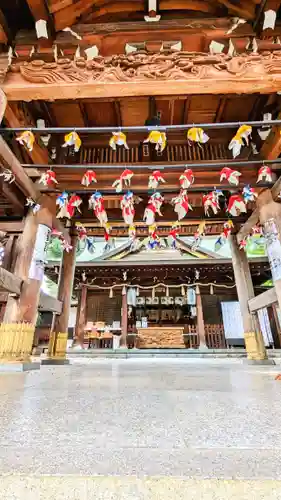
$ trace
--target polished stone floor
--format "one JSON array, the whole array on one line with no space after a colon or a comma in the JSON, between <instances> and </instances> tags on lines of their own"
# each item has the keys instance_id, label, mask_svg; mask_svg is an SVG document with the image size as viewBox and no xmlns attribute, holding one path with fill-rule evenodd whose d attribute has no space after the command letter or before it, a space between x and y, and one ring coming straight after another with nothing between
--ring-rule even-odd
<instances>
[{"instance_id":1,"label":"polished stone floor","mask_svg":"<svg viewBox=\"0 0 281 500\"><path fill-rule=\"evenodd\" d=\"M24 481L35 482L41 477L81 477L87 476L87 481L83 483L84 493L77 496L58 495L50 498L71 498L88 499L87 488L93 493L94 487L87 483L94 476L99 476L94 484L105 488L106 496L95 494L94 498L135 499L160 498L159 494L152 496L153 480L164 492L160 499L181 498L181 494L173 496L177 487L174 481L186 486L189 500L193 498L191 491L199 483L208 489L209 480L218 479L228 488L236 484L243 489L246 499L281 498L281 484L265 480L281 480L281 381L274 380L279 367L245 365L239 360L164 360L74 360L70 366L43 367L38 372L5 374L0 374L0 474L4 475L0 483L0 499L22 499L33 500L33 496L24 494ZM111 494L103 481L110 477L111 483L125 488L127 493ZM222 493L215 497L215 488L210 488L210 495L199 498L223 498ZM240 490L239 497L228 493L225 498L244 498ZM9 495L1 492L1 488L9 488ZM34 499L49 498L35 494ZM259 481L252 487L248 480ZM264 487L266 496L260 496ZM253 494L257 486L259 493ZM12 491L17 488L18 496Z\"/></svg>"}]
</instances>

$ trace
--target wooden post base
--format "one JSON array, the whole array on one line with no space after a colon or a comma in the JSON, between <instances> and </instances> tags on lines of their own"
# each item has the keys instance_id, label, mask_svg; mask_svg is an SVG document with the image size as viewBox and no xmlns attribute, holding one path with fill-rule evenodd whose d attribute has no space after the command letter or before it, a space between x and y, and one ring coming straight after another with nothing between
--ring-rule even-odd
<instances>
[{"instance_id":1,"label":"wooden post base","mask_svg":"<svg viewBox=\"0 0 281 500\"><path fill-rule=\"evenodd\" d=\"M250 360L257 361L268 360L267 355L263 339L262 334L259 330L258 332L248 332L244 334L246 350L247 352L247 359Z\"/></svg>"},{"instance_id":2,"label":"wooden post base","mask_svg":"<svg viewBox=\"0 0 281 500\"><path fill-rule=\"evenodd\" d=\"M57 362L56 364L66 364L68 363L63 363L63 361L67 361L66 358L66 351L68 336L68 334L59 332L59 333L55 332L51 332L50 337L48 351L48 357L46 360L42 360L42 361L53 360L60 360L60 363ZM51 364L45 362L41 364Z\"/></svg>"},{"instance_id":3,"label":"wooden post base","mask_svg":"<svg viewBox=\"0 0 281 500\"><path fill-rule=\"evenodd\" d=\"M3 322L0 326L0 363L9 362L31 362L30 357L32 350L33 341L35 329L34 325L27 323L13 323L9 324Z\"/></svg>"}]
</instances>

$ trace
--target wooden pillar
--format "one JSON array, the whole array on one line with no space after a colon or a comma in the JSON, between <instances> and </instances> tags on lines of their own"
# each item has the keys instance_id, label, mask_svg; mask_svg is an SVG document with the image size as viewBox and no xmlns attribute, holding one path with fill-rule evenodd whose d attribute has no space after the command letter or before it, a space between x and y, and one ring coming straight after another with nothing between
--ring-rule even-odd
<instances>
[{"instance_id":1,"label":"wooden pillar","mask_svg":"<svg viewBox=\"0 0 281 500\"><path fill-rule=\"evenodd\" d=\"M49 232L52 225L52 216L45 203L47 199L43 197L40 210L34 215L31 210L26 218L23 232L17 243L15 251L16 255L15 262L14 274L24 281L19 297L14 297L10 294L8 298L5 312L2 324L0 328L0 356L2 359L23 360L28 360L32 347L40 295L40 290L44 272L45 248Z\"/></svg>"},{"instance_id":2,"label":"wooden pillar","mask_svg":"<svg viewBox=\"0 0 281 500\"><path fill-rule=\"evenodd\" d=\"M127 340L128 320L128 316L127 295L127 290L124 286L124 288L122 291L122 311L121 326L121 330L120 347L127 347Z\"/></svg>"},{"instance_id":3,"label":"wooden pillar","mask_svg":"<svg viewBox=\"0 0 281 500\"><path fill-rule=\"evenodd\" d=\"M259 323L256 314L251 314L249 310L248 303L249 299L254 298L254 292L250 269L245 250L239 250L236 235L231 235L229 238L232 256L232 261L237 293L241 312L244 331L245 344L247 352L247 356L249 360L262 361L268 358L267 356L262 334L260 330Z\"/></svg>"},{"instance_id":4,"label":"wooden pillar","mask_svg":"<svg viewBox=\"0 0 281 500\"><path fill-rule=\"evenodd\" d=\"M71 301L73 290L77 241L77 235L72 235L71 240L72 249L68 252L64 250L60 269L58 293L58 298L62 303L62 310L60 315L56 315L53 322L53 326L49 344L48 355L51 357L65 359L68 334L68 326L70 313Z\"/></svg>"},{"instance_id":5,"label":"wooden pillar","mask_svg":"<svg viewBox=\"0 0 281 500\"><path fill-rule=\"evenodd\" d=\"M197 319L197 332L199 336L199 348L206 348L205 332L205 328L203 312L202 302L202 298L199 287L196 291L196 299Z\"/></svg>"},{"instance_id":6,"label":"wooden pillar","mask_svg":"<svg viewBox=\"0 0 281 500\"><path fill-rule=\"evenodd\" d=\"M75 331L75 337L81 345L83 348L84 344L84 332L86 324L86 313L87 291L87 287L86 285L82 285L80 292L79 300L77 310L76 322Z\"/></svg>"}]
</instances>

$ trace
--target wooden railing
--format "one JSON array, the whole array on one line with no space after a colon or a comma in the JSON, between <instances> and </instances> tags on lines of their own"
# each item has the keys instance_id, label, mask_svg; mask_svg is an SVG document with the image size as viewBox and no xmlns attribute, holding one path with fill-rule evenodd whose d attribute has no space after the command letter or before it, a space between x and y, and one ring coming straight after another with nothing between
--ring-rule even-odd
<instances>
[{"instance_id":1,"label":"wooden railing","mask_svg":"<svg viewBox=\"0 0 281 500\"><path fill-rule=\"evenodd\" d=\"M209 349L223 349L227 347L226 342L223 325L221 324L209 325L211 324L205 324L205 338L206 344ZM188 334L184 336L186 348L198 348L200 343L199 340L199 336L197 333L197 325L188 325Z\"/></svg>"}]
</instances>

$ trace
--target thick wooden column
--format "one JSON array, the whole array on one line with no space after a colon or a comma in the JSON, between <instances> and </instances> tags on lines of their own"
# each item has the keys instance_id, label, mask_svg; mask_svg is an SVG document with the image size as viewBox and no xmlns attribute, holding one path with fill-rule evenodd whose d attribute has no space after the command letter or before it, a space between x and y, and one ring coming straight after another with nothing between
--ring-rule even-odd
<instances>
[{"instance_id":1,"label":"thick wooden column","mask_svg":"<svg viewBox=\"0 0 281 500\"><path fill-rule=\"evenodd\" d=\"M86 285L82 285L80 292L79 300L77 310L76 322L75 331L75 337L81 345L83 348L84 342L84 332L86 324L86 313L87 291L87 287Z\"/></svg>"},{"instance_id":2,"label":"thick wooden column","mask_svg":"<svg viewBox=\"0 0 281 500\"><path fill-rule=\"evenodd\" d=\"M249 310L248 301L254 297L254 290L249 265L245 250L240 250L235 235L231 235L229 239L232 255L232 261L235 280L237 293L243 322L245 343L247 352L247 356L249 360L262 361L267 359L267 356L262 335L260 329L258 320L255 314L251 314Z\"/></svg>"},{"instance_id":3,"label":"thick wooden column","mask_svg":"<svg viewBox=\"0 0 281 500\"><path fill-rule=\"evenodd\" d=\"M196 292L196 299L197 319L197 330L199 337L199 348L206 348L205 332L205 328L203 312L202 301L202 297L199 289Z\"/></svg>"},{"instance_id":4,"label":"thick wooden column","mask_svg":"<svg viewBox=\"0 0 281 500\"><path fill-rule=\"evenodd\" d=\"M50 357L65 358L66 349L68 334L68 327L71 303L71 299L73 291L73 287L75 267L77 240L77 235L72 235L71 240L72 249L68 252L64 251L61 264L59 279L58 298L62 303L62 310L60 315L56 315L53 322L53 326L49 346L48 354Z\"/></svg>"},{"instance_id":5,"label":"thick wooden column","mask_svg":"<svg viewBox=\"0 0 281 500\"><path fill-rule=\"evenodd\" d=\"M121 326L121 330L120 347L127 347L127 340L128 320L128 316L127 295L127 289L125 288L122 292L122 311Z\"/></svg>"},{"instance_id":6,"label":"thick wooden column","mask_svg":"<svg viewBox=\"0 0 281 500\"><path fill-rule=\"evenodd\" d=\"M19 297L9 295L3 320L0 330L0 358L6 360L19 361L28 361L32 348L35 327L38 311L38 307L40 295L40 290L44 272L45 248L48 235L52 226L52 216L45 204L46 199L43 198L40 211L34 215L31 210L26 218L23 232L17 243L15 251L15 261L14 274L23 281Z\"/></svg>"}]
</instances>

